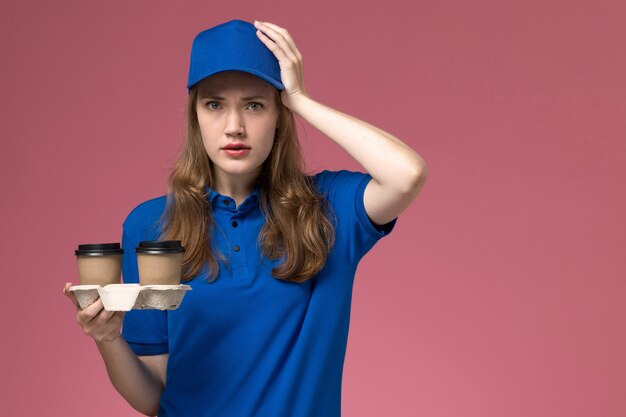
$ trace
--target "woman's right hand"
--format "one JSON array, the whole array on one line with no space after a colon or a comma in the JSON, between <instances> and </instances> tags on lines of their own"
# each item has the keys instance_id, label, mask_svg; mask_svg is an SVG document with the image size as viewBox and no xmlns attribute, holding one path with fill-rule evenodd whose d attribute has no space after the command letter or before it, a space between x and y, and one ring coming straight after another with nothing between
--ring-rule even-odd
<instances>
[{"instance_id":1,"label":"woman's right hand","mask_svg":"<svg viewBox=\"0 0 626 417\"><path fill-rule=\"evenodd\" d=\"M119 337L125 312L121 311L114 312L105 310L99 297L95 302L84 309L81 309L77 301L73 292L67 290L72 286L72 282L67 282L64 287L63 292L73 303L77 309L77 322L85 334L91 337L97 342L110 342L115 340Z\"/></svg>"}]
</instances>

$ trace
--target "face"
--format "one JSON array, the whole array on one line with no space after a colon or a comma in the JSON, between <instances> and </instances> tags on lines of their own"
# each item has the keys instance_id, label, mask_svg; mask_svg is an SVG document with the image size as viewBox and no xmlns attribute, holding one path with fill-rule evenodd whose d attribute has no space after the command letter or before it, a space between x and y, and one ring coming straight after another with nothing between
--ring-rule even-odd
<instances>
[{"instance_id":1,"label":"face","mask_svg":"<svg viewBox=\"0 0 626 417\"><path fill-rule=\"evenodd\" d=\"M198 96L196 108L203 143L209 157L213 163L215 178L218 184L232 180L243 181L249 185L261 173L262 165L272 150L279 114L276 98L277 90L272 86L254 75L238 71L224 71L202 80L198 86ZM249 148L243 152L228 152L224 148L233 142Z\"/></svg>"}]
</instances>

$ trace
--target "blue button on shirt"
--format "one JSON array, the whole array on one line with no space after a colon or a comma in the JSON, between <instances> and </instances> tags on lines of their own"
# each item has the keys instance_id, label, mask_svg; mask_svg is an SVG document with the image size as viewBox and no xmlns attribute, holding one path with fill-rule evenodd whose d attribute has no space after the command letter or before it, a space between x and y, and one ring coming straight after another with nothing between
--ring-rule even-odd
<instances>
[{"instance_id":1,"label":"blue button on shirt","mask_svg":"<svg viewBox=\"0 0 626 417\"><path fill-rule=\"evenodd\" d=\"M376 228L365 212L363 196L366 185L372 178L368 173L326 170L315 175L313 179L319 192L327 197L335 211L336 241L324 267L316 276L303 283L284 282L271 276L271 269L279 265L281 260L270 260L262 256L257 245L257 238L264 221L259 205L258 187L237 208L234 199L208 189L216 226L212 234L213 244L229 261L219 261L220 272L216 281L208 283L205 270L186 284L191 286L177 310L131 310L125 314L122 335L136 355L169 354L166 385L162 394L158 417L211 416L230 417L253 416L310 416L339 417L341 410L341 381L348 334L353 280L358 263L380 238L390 234L398 219ZM135 248L139 241L158 239L157 221L165 208L166 196L162 196L139 204L128 216L123 225L123 276L126 283L139 283Z\"/></svg>"}]
</instances>

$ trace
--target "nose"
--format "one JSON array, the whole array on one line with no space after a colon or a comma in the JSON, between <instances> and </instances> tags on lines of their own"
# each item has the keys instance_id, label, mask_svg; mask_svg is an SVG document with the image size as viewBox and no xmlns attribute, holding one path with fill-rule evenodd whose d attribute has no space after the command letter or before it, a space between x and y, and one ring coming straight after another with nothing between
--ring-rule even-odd
<instances>
[{"instance_id":1,"label":"nose","mask_svg":"<svg viewBox=\"0 0 626 417\"><path fill-rule=\"evenodd\" d=\"M245 134L245 129L243 121L243 117L241 116L237 110L234 110L229 113L228 117L227 122L225 133L230 136L241 136Z\"/></svg>"}]
</instances>

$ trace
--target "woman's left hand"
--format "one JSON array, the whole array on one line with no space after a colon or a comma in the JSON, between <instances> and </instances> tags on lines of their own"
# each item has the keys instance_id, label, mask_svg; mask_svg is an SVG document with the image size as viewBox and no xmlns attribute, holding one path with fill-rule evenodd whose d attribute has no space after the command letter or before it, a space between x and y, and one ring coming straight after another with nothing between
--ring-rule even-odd
<instances>
[{"instance_id":1,"label":"woman's left hand","mask_svg":"<svg viewBox=\"0 0 626 417\"><path fill-rule=\"evenodd\" d=\"M309 97L304 87L303 74L303 59L294 42L287 30L272 23L255 21L255 27L258 29L256 33L258 37L274 54L279 62L281 73L281 78L282 84L286 87L281 92L281 98L283 105L292 110L295 101L302 97Z\"/></svg>"}]
</instances>

